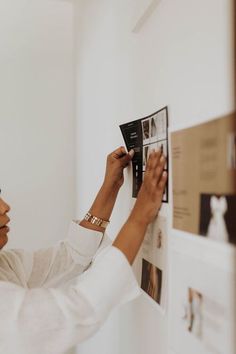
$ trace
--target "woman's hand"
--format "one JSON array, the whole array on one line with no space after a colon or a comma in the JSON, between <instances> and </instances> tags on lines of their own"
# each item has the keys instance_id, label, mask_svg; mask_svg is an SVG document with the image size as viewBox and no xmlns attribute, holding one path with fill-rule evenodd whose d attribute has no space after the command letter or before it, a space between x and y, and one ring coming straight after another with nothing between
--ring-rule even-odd
<instances>
[{"instance_id":1,"label":"woman's hand","mask_svg":"<svg viewBox=\"0 0 236 354\"><path fill-rule=\"evenodd\" d=\"M10 210L10 208L0 197L0 249L4 247L8 240L7 234L9 231L9 227L6 225L8 224L10 220L7 214Z\"/></svg>"},{"instance_id":2,"label":"woman's hand","mask_svg":"<svg viewBox=\"0 0 236 354\"><path fill-rule=\"evenodd\" d=\"M107 156L106 172L105 174L104 185L108 186L112 188L116 187L119 188L123 185L124 181L124 176L123 172L124 170L129 164L134 154L134 152L132 149L128 154L126 151L124 147L122 146L117 149Z\"/></svg>"},{"instance_id":3,"label":"woman's hand","mask_svg":"<svg viewBox=\"0 0 236 354\"><path fill-rule=\"evenodd\" d=\"M96 197L94 202L89 210L91 214L96 216L106 221L110 220L110 217L117 198L118 192L124 181L123 171L128 165L132 159L134 153L132 149L128 154L124 147L120 147L110 154L108 155L107 160L106 171L105 178L103 184ZM86 228L104 232L104 229L99 226L93 225L85 220L80 221L80 225Z\"/></svg>"},{"instance_id":4,"label":"woman's hand","mask_svg":"<svg viewBox=\"0 0 236 354\"><path fill-rule=\"evenodd\" d=\"M133 210L130 217L136 221L143 223L147 225L153 221L157 214L161 206L164 191L167 180L167 173L163 171L166 162L165 158L160 150L156 152L154 150L150 155L146 167L146 171L144 176L144 180L140 190Z\"/></svg>"}]
</instances>

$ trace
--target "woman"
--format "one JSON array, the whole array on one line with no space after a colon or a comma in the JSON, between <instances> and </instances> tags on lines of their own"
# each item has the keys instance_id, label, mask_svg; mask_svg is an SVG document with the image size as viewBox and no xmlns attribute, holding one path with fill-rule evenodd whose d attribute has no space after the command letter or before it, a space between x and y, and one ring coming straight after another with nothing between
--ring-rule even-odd
<instances>
[{"instance_id":1,"label":"woman","mask_svg":"<svg viewBox=\"0 0 236 354\"><path fill-rule=\"evenodd\" d=\"M161 205L162 197L168 175L164 171L165 159L160 151L150 153L144 180L134 207L130 215L113 243L108 245L107 238L104 234L105 228L112 212L118 192L124 181L123 171L132 159L134 152L126 153L122 146L108 156L106 172L103 184L93 204L84 220L72 223L68 238L55 247L31 253L20 250L0 251L0 353L9 354L28 354L45 353L56 354L63 353L68 349L96 332L107 317L111 310L121 303L128 301L139 295L139 289L130 266L133 262L143 240L148 225L154 220ZM7 242L8 226L9 218L7 214L11 208L0 198L0 243L1 249Z\"/></svg>"}]
</instances>

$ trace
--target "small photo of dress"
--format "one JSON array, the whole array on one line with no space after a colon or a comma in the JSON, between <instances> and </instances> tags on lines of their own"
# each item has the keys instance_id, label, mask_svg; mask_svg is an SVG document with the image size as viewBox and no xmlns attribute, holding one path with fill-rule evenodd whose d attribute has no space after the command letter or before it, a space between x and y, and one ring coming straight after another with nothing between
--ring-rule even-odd
<instances>
[{"instance_id":1,"label":"small photo of dress","mask_svg":"<svg viewBox=\"0 0 236 354\"><path fill-rule=\"evenodd\" d=\"M154 248L156 248L160 251L162 251L165 246L167 237L166 235L167 231L167 221L166 217L159 215L153 224L153 230L152 230L154 238Z\"/></svg>"},{"instance_id":2,"label":"small photo of dress","mask_svg":"<svg viewBox=\"0 0 236 354\"><path fill-rule=\"evenodd\" d=\"M236 244L236 225L235 221L236 199L236 195L228 195L206 194L200 194L200 211L199 230L199 234L208 238L215 241L222 242L227 242L231 243Z\"/></svg>"},{"instance_id":3,"label":"small photo of dress","mask_svg":"<svg viewBox=\"0 0 236 354\"><path fill-rule=\"evenodd\" d=\"M157 140L163 140L167 139L167 113L166 109L164 109L157 113L156 118L157 136Z\"/></svg>"},{"instance_id":4,"label":"small photo of dress","mask_svg":"<svg viewBox=\"0 0 236 354\"><path fill-rule=\"evenodd\" d=\"M162 271L154 265L146 260L142 258L142 271L141 288L151 297L159 304L161 303L161 299L162 281Z\"/></svg>"},{"instance_id":5,"label":"small photo of dress","mask_svg":"<svg viewBox=\"0 0 236 354\"><path fill-rule=\"evenodd\" d=\"M143 120L142 121L142 125L143 141L143 145L151 143L150 142L150 133L151 135L150 126L150 118L148 118Z\"/></svg>"},{"instance_id":6,"label":"small photo of dress","mask_svg":"<svg viewBox=\"0 0 236 354\"><path fill-rule=\"evenodd\" d=\"M201 339L202 335L203 319L203 298L202 294L194 289L190 288L188 290L188 299L185 316L184 318L186 321L187 330L193 334L200 339Z\"/></svg>"},{"instance_id":7,"label":"small photo of dress","mask_svg":"<svg viewBox=\"0 0 236 354\"><path fill-rule=\"evenodd\" d=\"M151 130L150 143L157 141L158 137L158 132L157 119L157 115L155 115L150 118L150 128Z\"/></svg>"},{"instance_id":8,"label":"small photo of dress","mask_svg":"<svg viewBox=\"0 0 236 354\"><path fill-rule=\"evenodd\" d=\"M148 160L149 154L149 145L145 145L144 147L143 145L143 171L147 170L146 169L146 165Z\"/></svg>"}]
</instances>

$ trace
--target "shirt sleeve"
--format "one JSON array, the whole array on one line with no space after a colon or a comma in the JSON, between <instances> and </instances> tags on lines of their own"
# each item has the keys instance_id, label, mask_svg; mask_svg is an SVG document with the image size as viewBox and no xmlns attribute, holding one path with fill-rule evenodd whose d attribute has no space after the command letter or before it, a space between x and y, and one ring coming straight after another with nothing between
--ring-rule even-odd
<instances>
[{"instance_id":1,"label":"shirt sleeve","mask_svg":"<svg viewBox=\"0 0 236 354\"><path fill-rule=\"evenodd\" d=\"M113 308L125 302L132 300L141 293L128 261L122 252L113 246L108 246L99 253L88 270L74 280L67 288L47 288L25 289L10 283L0 282L0 323L1 329L0 352L25 354L32 353L39 354L63 353L74 345L86 339L98 330Z\"/></svg>"},{"instance_id":2,"label":"shirt sleeve","mask_svg":"<svg viewBox=\"0 0 236 354\"><path fill-rule=\"evenodd\" d=\"M94 231L83 227L74 222L71 222L67 238L53 247L45 249L41 249L35 252L29 252L22 250L17 250L1 251L0 258L0 280L9 281L21 286L30 288L39 287L51 287L58 286L63 283L84 272L88 267L100 246L107 242L108 237L101 232Z\"/></svg>"}]
</instances>

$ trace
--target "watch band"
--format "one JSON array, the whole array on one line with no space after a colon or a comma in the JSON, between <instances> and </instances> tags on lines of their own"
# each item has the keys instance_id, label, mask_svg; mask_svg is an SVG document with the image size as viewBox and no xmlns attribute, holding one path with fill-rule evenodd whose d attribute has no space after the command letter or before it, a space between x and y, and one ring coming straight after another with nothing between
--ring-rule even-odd
<instances>
[{"instance_id":1,"label":"watch band","mask_svg":"<svg viewBox=\"0 0 236 354\"><path fill-rule=\"evenodd\" d=\"M89 222L94 225L101 227L105 229L107 227L110 222L111 221L104 220L91 214L89 211L85 216L84 219L85 220Z\"/></svg>"}]
</instances>

